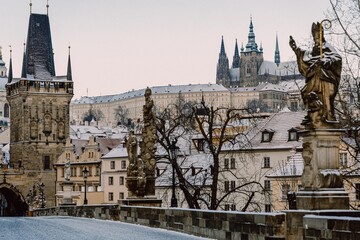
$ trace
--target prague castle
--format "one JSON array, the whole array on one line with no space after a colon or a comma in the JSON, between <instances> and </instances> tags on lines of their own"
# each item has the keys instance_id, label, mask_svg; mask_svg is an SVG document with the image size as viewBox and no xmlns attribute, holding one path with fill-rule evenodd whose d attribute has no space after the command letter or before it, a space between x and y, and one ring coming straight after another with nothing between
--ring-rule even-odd
<instances>
[{"instance_id":1,"label":"prague castle","mask_svg":"<svg viewBox=\"0 0 360 240\"><path fill-rule=\"evenodd\" d=\"M221 46L217 65L216 78L216 83L221 84L227 88L240 87L255 87L262 83L266 82L276 84L283 80L302 78L298 71L297 65L296 61L280 62L280 52L278 42L278 37L276 34L276 39L274 57L274 61L268 61L263 59L263 48L256 43L253 22L251 18L249 28L248 41L245 47L241 46L239 55L239 50L237 40L235 42L235 48L231 67L229 67L229 61L226 53L223 38L221 41Z\"/></svg>"}]
</instances>

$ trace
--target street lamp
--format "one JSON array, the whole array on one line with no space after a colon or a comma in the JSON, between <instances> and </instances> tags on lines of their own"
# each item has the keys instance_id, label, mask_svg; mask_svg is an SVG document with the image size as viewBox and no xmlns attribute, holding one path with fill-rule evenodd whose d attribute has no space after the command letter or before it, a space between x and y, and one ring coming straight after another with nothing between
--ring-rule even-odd
<instances>
[{"instance_id":1,"label":"street lamp","mask_svg":"<svg viewBox=\"0 0 360 240\"><path fill-rule=\"evenodd\" d=\"M44 202L45 198L44 196L45 184L42 182L40 185L41 200L41 208L44 208L45 206Z\"/></svg>"},{"instance_id":2,"label":"street lamp","mask_svg":"<svg viewBox=\"0 0 360 240\"><path fill-rule=\"evenodd\" d=\"M84 183L85 185L84 200L84 205L87 205L88 204L87 195L86 197L87 189L87 179L89 171L88 171L86 167L85 167L82 172L83 172Z\"/></svg>"},{"instance_id":3,"label":"street lamp","mask_svg":"<svg viewBox=\"0 0 360 240\"><path fill-rule=\"evenodd\" d=\"M173 139L171 144L169 147L170 152L171 156L172 170L172 194L171 203L171 207L178 207L178 205L175 193L175 164L177 159L177 155L178 153L179 147L176 146L177 140L178 139Z\"/></svg>"}]
</instances>

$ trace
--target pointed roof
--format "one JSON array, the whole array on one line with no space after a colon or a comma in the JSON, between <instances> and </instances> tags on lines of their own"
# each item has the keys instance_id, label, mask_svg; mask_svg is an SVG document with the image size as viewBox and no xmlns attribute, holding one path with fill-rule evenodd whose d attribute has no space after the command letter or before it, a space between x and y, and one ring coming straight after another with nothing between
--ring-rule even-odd
<instances>
[{"instance_id":1,"label":"pointed roof","mask_svg":"<svg viewBox=\"0 0 360 240\"><path fill-rule=\"evenodd\" d=\"M8 83L11 83L13 78L12 62L12 51L10 48L10 57L9 70L8 79Z\"/></svg>"},{"instance_id":2,"label":"pointed roof","mask_svg":"<svg viewBox=\"0 0 360 240\"><path fill-rule=\"evenodd\" d=\"M67 74L67 80L72 81L72 74L71 65L70 50L71 47L69 45L69 52L68 59Z\"/></svg>"},{"instance_id":3,"label":"pointed roof","mask_svg":"<svg viewBox=\"0 0 360 240\"><path fill-rule=\"evenodd\" d=\"M255 51L258 52L258 46L256 42L255 41L255 35L253 30L254 26L253 28L252 16L250 19L249 33L248 36L248 44L247 42L245 51L247 52L251 52Z\"/></svg>"},{"instance_id":4,"label":"pointed roof","mask_svg":"<svg viewBox=\"0 0 360 240\"><path fill-rule=\"evenodd\" d=\"M22 72L22 75L26 73L26 76L32 75L34 79L38 79L51 80L55 75L55 68L54 63L52 43L51 36L49 19L47 15L39 14L33 14L33 12L30 16L29 23L27 41L26 47L25 68Z\"/></svg>"},{"instance_id":5,"label":"pointed roof","mask_svg":"<svg viewBox=\"0 0 360 240\"><path fill-rule=\"evenodd\" d=\"M222 35L221 46L220 55L226 55L225 50L223 37Z\"/></svg>"},{"instance_id":6,"label":"pointed roof","mask_svg":"<svg viewBox=\"0 0 360 240\"><path fill-rule=\"evenodd\" d=\"M275 54L274 61L277 65L278 67L280 63L280 54L278 42L278 34L276 34L276 39Z\"/></svg>"},{"instance_id":7,"label":"pointed roof","mask_svg":"<svg viewBox=\"0 0 360 240\"><path fill-rule=\"evenodd\" d=\"M233 59L232 68L239 68L240 66L240 57L238 47L237 40L236 38L235 49Z\"/></svg>"},{"instance_id":8,"label":"pointed roof","mask_svg":"<svg viewBox=\"0 0 360 240\"><path fill-rule=\"evenodd\" d=\"M26 74L27 76L26 71L26 45L24 42L24 51L23 56L22 71L21 78L25 78L27 77Z\"/></svg>"}]
</instances>

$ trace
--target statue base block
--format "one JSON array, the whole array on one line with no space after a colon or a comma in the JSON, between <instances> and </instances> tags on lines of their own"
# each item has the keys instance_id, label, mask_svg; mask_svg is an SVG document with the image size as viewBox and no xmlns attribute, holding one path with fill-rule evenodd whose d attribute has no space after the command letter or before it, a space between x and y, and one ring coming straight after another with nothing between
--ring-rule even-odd
<instances>
[{"instance_id":1,"label":"statue base block","mask_svg":"<svg viewBox=\"0 0 360 240\"><path fill-rule=\"evenodd\" d=\"M73 202L73 198L78 196L80 194L73 192L73 183L71 182L65 182L61 184L63 188L63 190L62 194L58 194L56 195L62 198L62 202L61 202L60 206L74 206L77 204Z\"/></svg>"},{"instance_id":2,"label":"statue base block","mask_svg":"<svg viewBox=\"0 0 360 240\"><path fill-rule=\"evenodd\" d=\"M146 196L142 198L135 198L137 197L132 198L128 198L123 200L119 200L119 205L137 206L152 207L161 207L162 201L161 199L158 199L154 196L150 196L148 197Z\"/></svg>"},{"instance_id":3,"label":"statue base block","mask_svg":"<svg viewBox=\"0 0 360 240\"><path fill-rule=\"evenodd\" d=\"M325 210L334 209L349 210L349 197L347 192L342 188L323 188L316 191L311 191L301 190L296 193L296 201L297 209L310 210Z\"/></svg>"}]
</instances>

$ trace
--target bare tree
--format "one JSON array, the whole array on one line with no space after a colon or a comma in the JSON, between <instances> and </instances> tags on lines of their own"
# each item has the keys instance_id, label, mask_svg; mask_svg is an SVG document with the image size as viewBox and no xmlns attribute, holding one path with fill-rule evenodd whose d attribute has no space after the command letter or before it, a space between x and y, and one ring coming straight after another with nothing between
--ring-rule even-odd
<instances>
[{"instance_id":1,"label":"bare tree","mask_svg":"<svg viewBox=\"0 0 360 240\"><path fill-rule=\"evenodd\" d=\"M255 191L254 185L262 187L257 178L249 178L241 175L239 169L236 171L230 168L224 168L220 166L220 155L227 151L232 151L236 148L240 149L245 146L249 150L249 142L246 138L244 126L241 125L242 121L251 119L255 116L250 115L247 109L215 108L207 106L203 100L201 104L193 105L190 110L188 104L174 104L170 106L157 117L157 123L158 141L166 153L163 157L170 156L170 151L169 147L173 138L176 138L183 142L187 140L187 144L194 144L199 155L198 156L202 155L202 160L193 161L194 153L189 156L182 154L181 159L172 163L177 176L178 186L181 190L187 203L190 208L200 208L204 206L209 209L218 209L220 205L237 195L242 195L245 200L242 210L246 211L249 205L253 203ZM225 183L225 179L224 174L232 174L238 181L237 187L230 182ZM192 163L204 161L208 164L201 167ZM171 159L167 162L171 164ZM184 112L184 108L189 108L185 111Z\"/></svg>"},{"instance_id":2,"label":"bare tree","mask_svg":"<svg viewBox=\"0 0 360 240\"><path fill-rule=\"evenodd\" d=\"M114 116L117 123L117 125L121 125L128 126L130 124L131 126L131 118L129 122L129 109L126 108L120 105L114 110Z\"/></svg>"}]
</instances>

